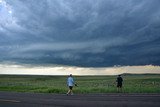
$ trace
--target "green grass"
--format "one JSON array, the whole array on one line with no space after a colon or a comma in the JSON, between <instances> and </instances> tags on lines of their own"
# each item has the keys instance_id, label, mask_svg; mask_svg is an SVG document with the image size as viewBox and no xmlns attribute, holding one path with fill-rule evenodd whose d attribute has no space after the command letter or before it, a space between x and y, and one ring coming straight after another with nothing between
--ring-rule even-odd
<instances>
[{"instance_id":1,"label":"green grass","mask_svg":"<svg viewBox=\"0 0 160 107\"><path fill-rule=\"evenodd\" d=\"M23 92L42 93L66 93L68 89L68 88L66 85L66 76L34 76L6 75L0 75L0 91L6 91ZM74 93L115 93L117 92L116 87L116 81L115 83L116 76L75 76L74 78L76 82L78 85L78 87L74 87ZM126 74L122 76L124 80L123 85L123 93L160 93L160 75L132 75Z\"/></svg>"}]
</instances>

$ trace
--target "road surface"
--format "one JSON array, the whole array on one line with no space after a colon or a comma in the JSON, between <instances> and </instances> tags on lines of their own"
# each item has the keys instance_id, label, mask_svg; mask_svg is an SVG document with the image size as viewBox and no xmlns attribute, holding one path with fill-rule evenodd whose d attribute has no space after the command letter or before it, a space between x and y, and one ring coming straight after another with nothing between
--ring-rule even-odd
<instances>
[{"instance_id":1,"label":"road surface","mask_svg":"<svg viewBox=\"0 0 160 107\"><path fill-rule=\"evenodd\" d=\"M160 94L77 94L70 96L68 96L64 94L42 94L24 93L6 92L0 92L0 107L160 107Z\"/></svg>"}]
</instances>

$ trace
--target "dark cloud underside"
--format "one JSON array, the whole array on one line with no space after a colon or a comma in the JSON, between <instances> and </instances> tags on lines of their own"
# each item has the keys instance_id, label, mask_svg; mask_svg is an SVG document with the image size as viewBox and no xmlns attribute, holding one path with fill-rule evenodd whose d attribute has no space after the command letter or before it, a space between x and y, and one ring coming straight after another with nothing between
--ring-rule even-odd
<instances>
[{"instance_id":1,"label":"dark cloud underside","mask_svg":"<svg viewBox=\"0 0 160 107\"><path fill-rule=\"evenodd\" d=\"M146 65L151 64L156 65L160 65L160 1L158 0L6 0L6 4L10 7L12 11L12 15L2 12L3 4L0 5L0 15L4 15L5 19L0 19L0 62L8 61L27 64L44 65L52 64L63 65L93 67L101 67L119 65Z\"/></svg>"}]
</instances>

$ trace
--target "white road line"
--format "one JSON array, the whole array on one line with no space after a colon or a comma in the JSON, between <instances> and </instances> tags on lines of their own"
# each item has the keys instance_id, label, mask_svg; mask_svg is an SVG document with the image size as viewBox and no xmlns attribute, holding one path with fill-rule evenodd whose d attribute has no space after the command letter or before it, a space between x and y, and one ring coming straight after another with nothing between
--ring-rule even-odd
<instances>
[{"instance_id":1,"label":"white road line","mask_svg":"<svg viewBox=\"0 0 160 107\"><path fill-rule=\"evenodd\" d=\"M10 102L15 103L19 103L21 101L13 100L1 99L0 98L0 102Z\"/></svg>"}]
</instances>

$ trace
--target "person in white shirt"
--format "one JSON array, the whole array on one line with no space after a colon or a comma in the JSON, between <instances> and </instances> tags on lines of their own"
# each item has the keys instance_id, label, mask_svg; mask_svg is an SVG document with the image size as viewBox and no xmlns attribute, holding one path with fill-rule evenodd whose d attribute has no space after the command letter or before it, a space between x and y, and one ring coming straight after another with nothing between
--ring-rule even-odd
<instances>
[{"instance_id":1,"label":"person in white shirt","mask_svg":"<svg viewBox=\"0 0 160 107\"><path fill-rule=\"evenodd\" d=\"M69 89L67 93L67 95L73 95L73 91L72 90L74 85L76 85L72 76L72 74L70 74L67 79L67 85Z\"/></svg>"}]
</instances>

